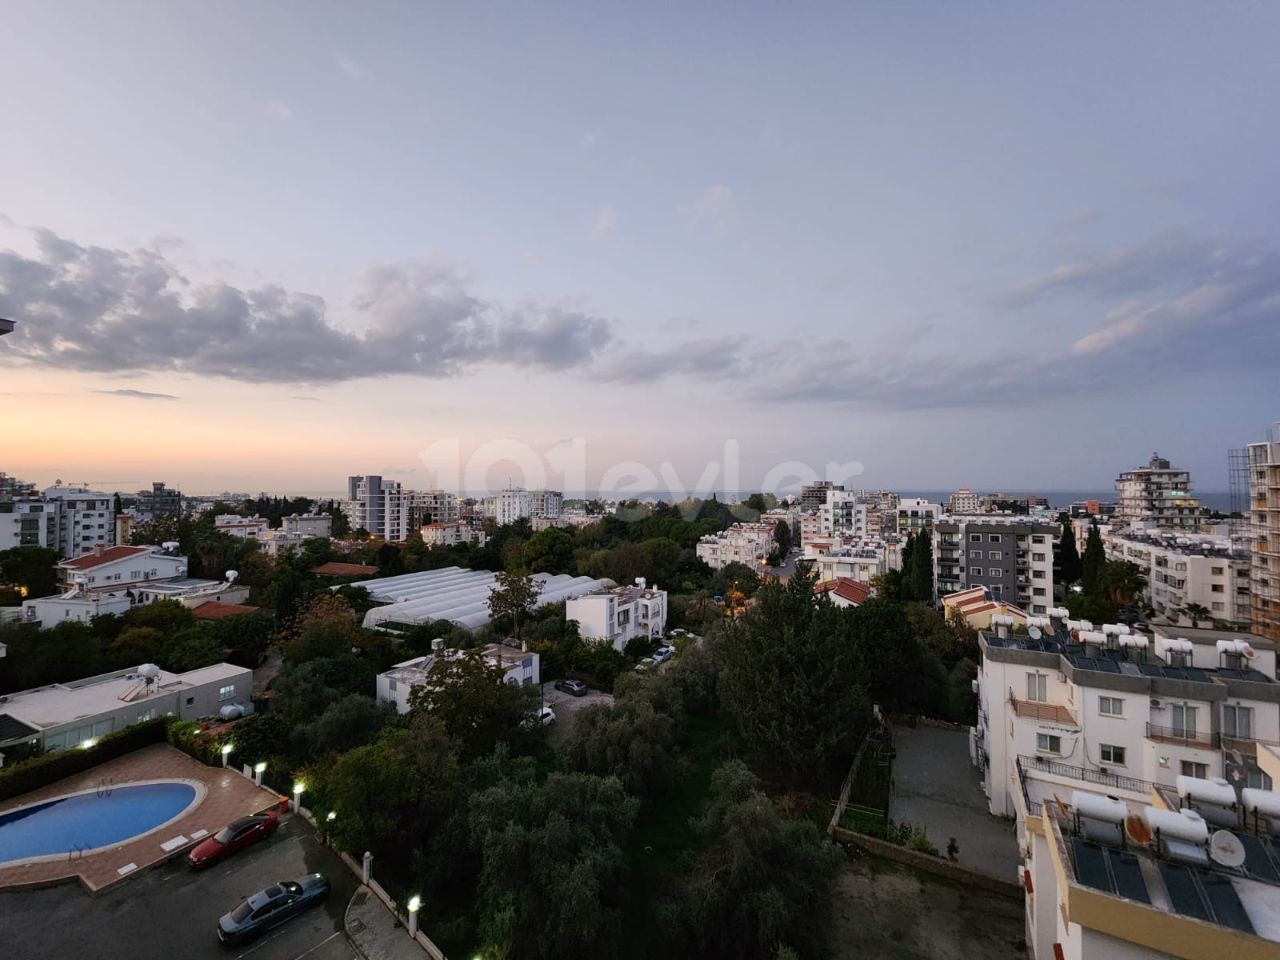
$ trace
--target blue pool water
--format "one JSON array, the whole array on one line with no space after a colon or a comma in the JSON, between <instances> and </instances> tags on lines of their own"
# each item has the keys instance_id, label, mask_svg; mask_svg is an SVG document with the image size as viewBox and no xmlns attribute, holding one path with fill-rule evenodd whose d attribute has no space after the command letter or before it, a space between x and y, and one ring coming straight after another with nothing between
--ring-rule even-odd
<instances>
[{"instance_id":1,"label":"blue pool water","mask_svg":"<svg viewBox=\"0 0 1280 960\"><path fill-rule=\"evenodd\" d=\"M34 857L113 845L150 830L178 815L194 801L197 792L194 787L180 782L118 786L105 790L55 799L6 813L0 813L0 863Z\"/></svg>"}]
</instances>

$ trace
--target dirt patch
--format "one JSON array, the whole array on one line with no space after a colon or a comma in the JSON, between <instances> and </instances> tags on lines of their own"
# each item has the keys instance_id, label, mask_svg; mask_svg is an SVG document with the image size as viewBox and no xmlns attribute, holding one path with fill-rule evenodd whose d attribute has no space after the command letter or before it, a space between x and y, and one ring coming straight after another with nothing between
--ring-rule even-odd
<instances>
[{"instance_id":1,"label":"dirt patch","mask_svg":"<svg viewBox=\"0 0 1280 960\"><path fill-rule=\"evenodd\" d=\"M891 861L868 856L850 861L837 880L831 953L838 960L1022 960L1026 957L1023 906L1011 900L959 886Z\"/></svg>"}]
</instances>

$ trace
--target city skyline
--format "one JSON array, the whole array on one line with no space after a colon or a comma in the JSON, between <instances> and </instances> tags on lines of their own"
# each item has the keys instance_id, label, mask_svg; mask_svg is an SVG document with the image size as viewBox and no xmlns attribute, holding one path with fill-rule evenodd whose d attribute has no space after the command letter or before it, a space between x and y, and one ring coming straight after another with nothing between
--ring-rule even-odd
<instances>
[{"instance_id":1,"label":"city skyline","mask_svg":"<svg viewBox=\"0 0 1280 960\"><path fill-rule=\"evenodd\" d=\"M1280 67L1267 51L1280 11L1260 7L1220 19L1211 11L1139 3L1092 18L1026 8L984 16L956 9L812 8L808 15L758 8L680 9L681 31L658 29L652 10L382 9L381 13L285 4L222 10L123 4L111 19L89 4L11 10L12 54L0 67L14 135L0 158L0 314L19 323L0 343L7 416L0 427L6 470L36 480L165 479L187 490L334 491L352 470L413 480L421 451L452 437L468 449L505 437L545 453L572 436L588 443L591 482L620 461L671 465L690 489L729 438L741 445L741 489L753 488L780 461L863 463L859 487L1102 490L1158 448L1209 491L1226 489L1226 452L1261 436L1276 414L1257 403L1273 395L1280 291L1273 125L1262 124ZM58 72L43 68L50 43L65 52Z\"/></svg>"}]
</instances>

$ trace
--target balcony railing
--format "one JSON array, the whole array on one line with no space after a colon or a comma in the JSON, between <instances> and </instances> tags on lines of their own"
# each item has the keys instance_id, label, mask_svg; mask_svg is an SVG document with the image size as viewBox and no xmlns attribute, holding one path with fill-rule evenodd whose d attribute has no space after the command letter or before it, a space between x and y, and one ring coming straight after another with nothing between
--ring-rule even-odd
<instances>
[{"instance_id":1,"label":"balcony railing","mask_svg":"<svg viewBox=\"0 0 1280 960\"><path fill-rule=\"evenodd\" d=\"M1193 728L1166 726L1146 723L1146 736L1157 741L1196 747L1216 749L1221 745L1220 736L1206 731L1199 731Z\"/></svg>"},{"instance_id":2,"label":"balcony railing","mask_svg":"<svg viewBox=\"0 0 1280 960\"><path fill-rule=\"evenodd\" d=\"M1063 763L1032 755L1020 755L1018 759L1020 766L1025 770L1037 770L1052 775L1149 795L1153 786L1151 782L1143 780Z\"/></svg>"}]
</instances>

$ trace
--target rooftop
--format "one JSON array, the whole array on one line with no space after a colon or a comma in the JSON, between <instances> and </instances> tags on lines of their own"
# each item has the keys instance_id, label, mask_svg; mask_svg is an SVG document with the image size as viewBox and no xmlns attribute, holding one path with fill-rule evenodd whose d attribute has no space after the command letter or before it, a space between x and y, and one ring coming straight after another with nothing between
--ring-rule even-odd
<instances>
[{"instance_id":1,"label":"rooftop","mask_svg":"<svg viewBox=\"0 0 1280 960\"><path fill-rule=\"evenodd\" d=\"M255 606L214 601L206 601L192 608L192 612L197 619L216 620L231 616L249 614L257 612L260 608Z\"/></svg>"},{"instance_id":2,"label":"rooftop","mask_svg":"<svg viewBox=\"0 0 1280 960\"><path fill-rule=\"evenodd\" d=\"M101 565L152 551L158 548L151 546L117 546L104 549L101 553L89 553L79 557L62 561L59 566L65 569L84 571Z\"/></svg>"},{"instance_id":3,"label":"rooftop","mask_svg":"<svg viewBox=\"0 0 1280 960\"><path fill-rule=\"evenodd\" d=\"M370 576L379 573L378 567L344 562L329 561L313 569L312 573L321 576Z\"/></svg>"},{"instance_id":4,"label":"rooftop","mask_svg":"<svg viewBox=\"0 0 1280 960\"><path fill-rule=\"evenodd\" d=\"M823 593L832 594L855 605L865 603L871 594L871 588L869 584L850 577L839 577L835 579L816 584L814 588L815 593Z\"/></svg>"}]
</instances>

